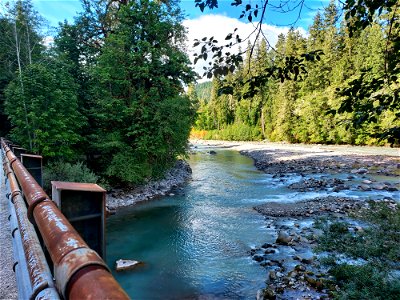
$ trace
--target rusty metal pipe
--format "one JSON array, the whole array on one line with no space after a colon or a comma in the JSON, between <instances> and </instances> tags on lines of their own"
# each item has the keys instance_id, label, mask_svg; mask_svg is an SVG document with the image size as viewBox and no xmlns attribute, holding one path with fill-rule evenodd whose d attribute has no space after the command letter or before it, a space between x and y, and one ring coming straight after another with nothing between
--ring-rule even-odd
<instances>
[{"instance_id":1,"label":"rusty metal pipe","mask_svg":"<svg viewBox=\"0 0 400 300\"><path fill-rule=\"evenodd\" d=\"M116 281L109 271L108 267L95 251L90 249L54 203L33 178L2 139L1 143L12 168L17 178L29 206L28 211L28 218L35 222L40 232L54 264L54 272L57 288L64 298L69 299L74 299L75 295L81 299L130 299Z\"/></svg>"},{"instance_id":2,"label":"rusty metal pipe","mask_svg":"<svg viewBox=\"0 0 400 300\"><path fill-rule=\"evenodd\" d=\"M53 290L48 292L53 295L52 299L60 299L54 285L52 276L38 238L34 228L27 218L27 209L24 200L21 195L17 181L7 161L4 165L5 172L7 176L10 187L10 201L13 203L23 247L31 284L32 288L32 293L29 299L35 299L38 294L47 289Z\"/></svg>"},{"instance_id":3,"label":"rusty metal pipe","mask_svg":"<svg viewBox=\"0 0 400 300\"><path fill-rule=\"evenodd\" d=\"M14 205L8 200L8 206L10 214L9 220L10 222L10 227L12 234L13 255L14 261L13 270L15 274L16 278L18 278L17 285L19 299L28 299L32 293L32 289L26 260L24 255L24 251L20 234L19 230L14 230L18 228L18 223L17 218L15 212ZM6 187L6 191L8 196L7 201L11 193L9 190L9 185L7 182Z\"/></svg>"}]
</instances>

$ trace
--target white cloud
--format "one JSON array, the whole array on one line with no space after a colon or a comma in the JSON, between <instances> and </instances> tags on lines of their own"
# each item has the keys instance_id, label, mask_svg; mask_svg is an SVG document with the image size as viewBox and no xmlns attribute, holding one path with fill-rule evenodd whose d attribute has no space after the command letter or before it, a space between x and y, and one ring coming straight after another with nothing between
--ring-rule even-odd
<instances>
[{"instance_id":1,"label":"white cloud","mask_svg":"<svg viewBox=\"0 0 400 300\"><path fill-rule=\"evenodd\" d=\"M254 25L250 23L245 23L238 20L224 15L212 14L206 14L208 15L203 15L195 19L188 19L183 21L183 25L188 29L188 41L187 45L188 53L192 62L194 58L193 54L200 49L193 48L194 39L200 39L204 37L210 37L212 36L222 44L226 44L225 37L237 27L237 33L243 40L254 31ZM282 33L286 34L290 27L281 27L265 24L262 26L265 38L267 38L270 45L275 46L279 34ZM206 62L202 60L195 65L195 71L201 75L204 73L203 67L208 65L210 58ZM238 52L239 46L235 46L228 50L232 53ZM241 45L242 49L247 48L247 41ZM254 43L255 33L250 37L250 41ZM299 28L300 32L304 35L306 34L305 29Z\"/></svg>"},{"instance_id":2,"label":"white cloud","mask_svg":"<svg viewBox=\"0 0 400 300\"><path fill-rule=\"evenodd\" d=\"M42 41L42 44L47 48L51 48L49 47L53 46L54 42L54 38L51 36L45 36Z\"/></svg>"}]
</instances>

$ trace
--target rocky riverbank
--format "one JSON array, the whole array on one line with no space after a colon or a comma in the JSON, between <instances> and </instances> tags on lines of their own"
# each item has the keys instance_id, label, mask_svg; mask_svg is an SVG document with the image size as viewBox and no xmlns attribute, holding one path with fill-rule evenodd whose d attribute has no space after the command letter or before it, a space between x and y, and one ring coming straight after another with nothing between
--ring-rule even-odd
<instances>
[{"instance_id":1,"label":"rocky riverbank","mask_svg":"<svg viewBox=\"0 0 400 300\"><path fill-rule=\"evenodd\" d=\"M113 189L107 194L106 203L107 208L112 211L118 208L124 207L136 204L136 203L153 199L157 197L173 194L173 190L184 184L188 180L191 178L192 171L188 163L183 160L178 160L174 166L168 171L162 179L149 182L141 186L129 189Z\"/></svg>"},{"instance_id":2,"label":"rocky riverbank","mask_svg":"<svg viewBox=\"0 0 400 300\"><path fill-rule=\"evenodd\" d=\"M398 156L364 155L344 155L340 153L331 153L331 155L313 155L302 150L293 150L283 149L267 150L242 150L241 154L251 157L254 161L257 168L277 179L282 183L286 183L287 187L300 193L312 191L330 193L330 195L289 203L268 202L253 208L264 215L268 227L276 231L276 240L250 250L251 257L267 270L268 274L266 288L259 291L256 299L330 299L333 291L337 288L327 269L320 262L320 255L316 255L314 249L317 245L321 231L314 226L317 219L322 216L345 220L353 224L347 229L351 232L363 231L363 227L353 219L349 218L351 214L367 209L371 200L371 196L352 198L335 195L342 191L355 191L359 192L378 191L386 191L386 196L378 196L374 200L383 202L391 209L398 210L398 200L399 180L393 181L385 180L385 178L399 177L400 160ZM295 182L291 179L297 176L299 180ZM347 174L343 179L343 174Z\"/></svg>"},{"instance_id":3,"label":"rocky riverbank","mask_svg":"<svg viewBox=\"0 0 400 300\"><path fill-rule=\"evenodd\" d=\"M271 176L272 182L285 187L290 191L298 193L300 200L292 199L278 202L271 200L253 208L265 217L266 226L275 236L249 251L251 258L267 270L266 287L257 293L257 299L330 299L337 286L327 267L321 263L321 258L325 256L315 251L323 232L315 225L325 218L344 221L348 224L347 232L355 234L363 232L365 224L352 217L359 212L368 210L371 202L382 202L390 209L399 211L400 150L391 148L313 145L294 145L279 143L210 141L194 141L195 144L236 150L253 159L256 167ZM313 196L309 199L302 197L306 193Z\"/></svg>"}]
</instances>

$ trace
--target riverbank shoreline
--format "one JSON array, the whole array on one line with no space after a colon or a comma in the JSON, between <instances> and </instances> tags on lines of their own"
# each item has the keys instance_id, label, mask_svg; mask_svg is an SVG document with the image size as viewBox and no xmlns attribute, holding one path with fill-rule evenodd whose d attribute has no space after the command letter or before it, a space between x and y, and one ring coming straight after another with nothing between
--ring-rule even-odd
<instances>
[{"instance_id":1,"label":"riverbank shoreline","mask_svg":"<svg viewBox=\"0 0 400 300\"><path fill-rule=\"evenodd\" d=\"M184 160L179 159L175 164L165 175L161 180L153 180L143 185L134 188L118 189L113 189L106 195L106 206L109 211L113 211L125 207L134 205L138 203L151 200L160 197L168 195L173 195L173 191L186 183L191 177L192 171L189 164Z\"/></svg>"},{"instance_id":2,"label":"riverbank shoreline","mask_svg":"<svg viewBox=\"0 0 400 300\"><path fill-rule=\"evenodd\" d=\"M195 146L208 146L213 147L228 148L233 150L242 151L269 150L289 150L301 152L309 152L317 156L340 155L359 155L361 156L368 155L391 156L400 158L400 148L396 148L372 146L333 145L315 144L294 144L275 142L270 142L262 141L258 142L246 141L234 141L210 140L190 139L189 143Z\"/></svg>"},{"instance_id":3,"label":"riverbank shoreline","mask_svg":"<svg viewBox=\"0 0 400 300\"><path fill-rule=\"evenodd\" d=\"M257 293L257 299L330 299L332 290L336 286L327 268L322 265L319 255L314 252L322 232L315 224L321 218L333 218L350 224L349 232L363 232L363 227L353 218L358 212L368 210L372 201L381 202L391 209L398 212L400 199L399 194L400 184L399 180L387 180L400 177L400 149L393 148L291 144L256 142L236 142L192 140L192 147L222 148L239 151L243 155L250 157L258 170L270 175L273 179L300 194L304 192L315 192L316 197L294 202L265 202L253 208L264 216L267 228L273 229L277 235L274 242L268 241L251 249L248 255L267 270L266 287ZM345 197L341 191L354 191L359 197ZM382 195L372 199L368 192Z\"/></svg>"}]
</instances>

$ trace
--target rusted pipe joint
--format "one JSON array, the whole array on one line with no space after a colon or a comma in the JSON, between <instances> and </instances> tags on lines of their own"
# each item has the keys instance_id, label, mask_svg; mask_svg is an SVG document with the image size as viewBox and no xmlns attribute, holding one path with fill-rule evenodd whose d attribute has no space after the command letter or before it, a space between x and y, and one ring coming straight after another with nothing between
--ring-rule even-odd
<instances>
[{"instance_id":1,"label":"rusted pipe joint","mask_svg":"<svg viewBox=\"0 0 400 300\"><path fill-rule=\"evenodd\" d=\"M48 288L49 288L49 284L46 280L45 282L43 282L33 290L31 295L29 299L30 300L35 300L38 294L42 292L44 290Z\"/></svg>"},{"instance_id":2,"label":"rusted pipe joint","mask_svg":"<svg viewBox=\"0 0 400 300\"><path fill-rule=\"evenodd\" d=\"M32 200L29 205L27 215L28 215L28 219L31 223L35 225L35 221L34 219L33 212L36 206L40 203L50 198L44 193L40 193L40 192L33 195L32 196Z\"/></svg>"},{"instance_id":3,"label":"rusted pipe joint","mask_svg":"<svg viewBox=\"0 0 400 300\"><path fill-rule=\"evenodd\" d=\"M63 257L59 264L56 264L54 268L54 273L56 281L56 285L58 290L62 295L67 300L66 290L69 283L73 275L80 270L89 266L100 266L110 272L109 268L95 251L89 248L78 248L73 250Z\"/></svg>"},{"instance_id":4,"label":"rusted pipe joint","mask_svg":"<svg viewBox=\"0 0 400 300\"><path fill-rule=\"evenodd\" d=\"M15 157L11 158L9 162L10 166L12 166L12 165L17 159L17 157L13 156Z\"/></svg>"}]
</instances>

